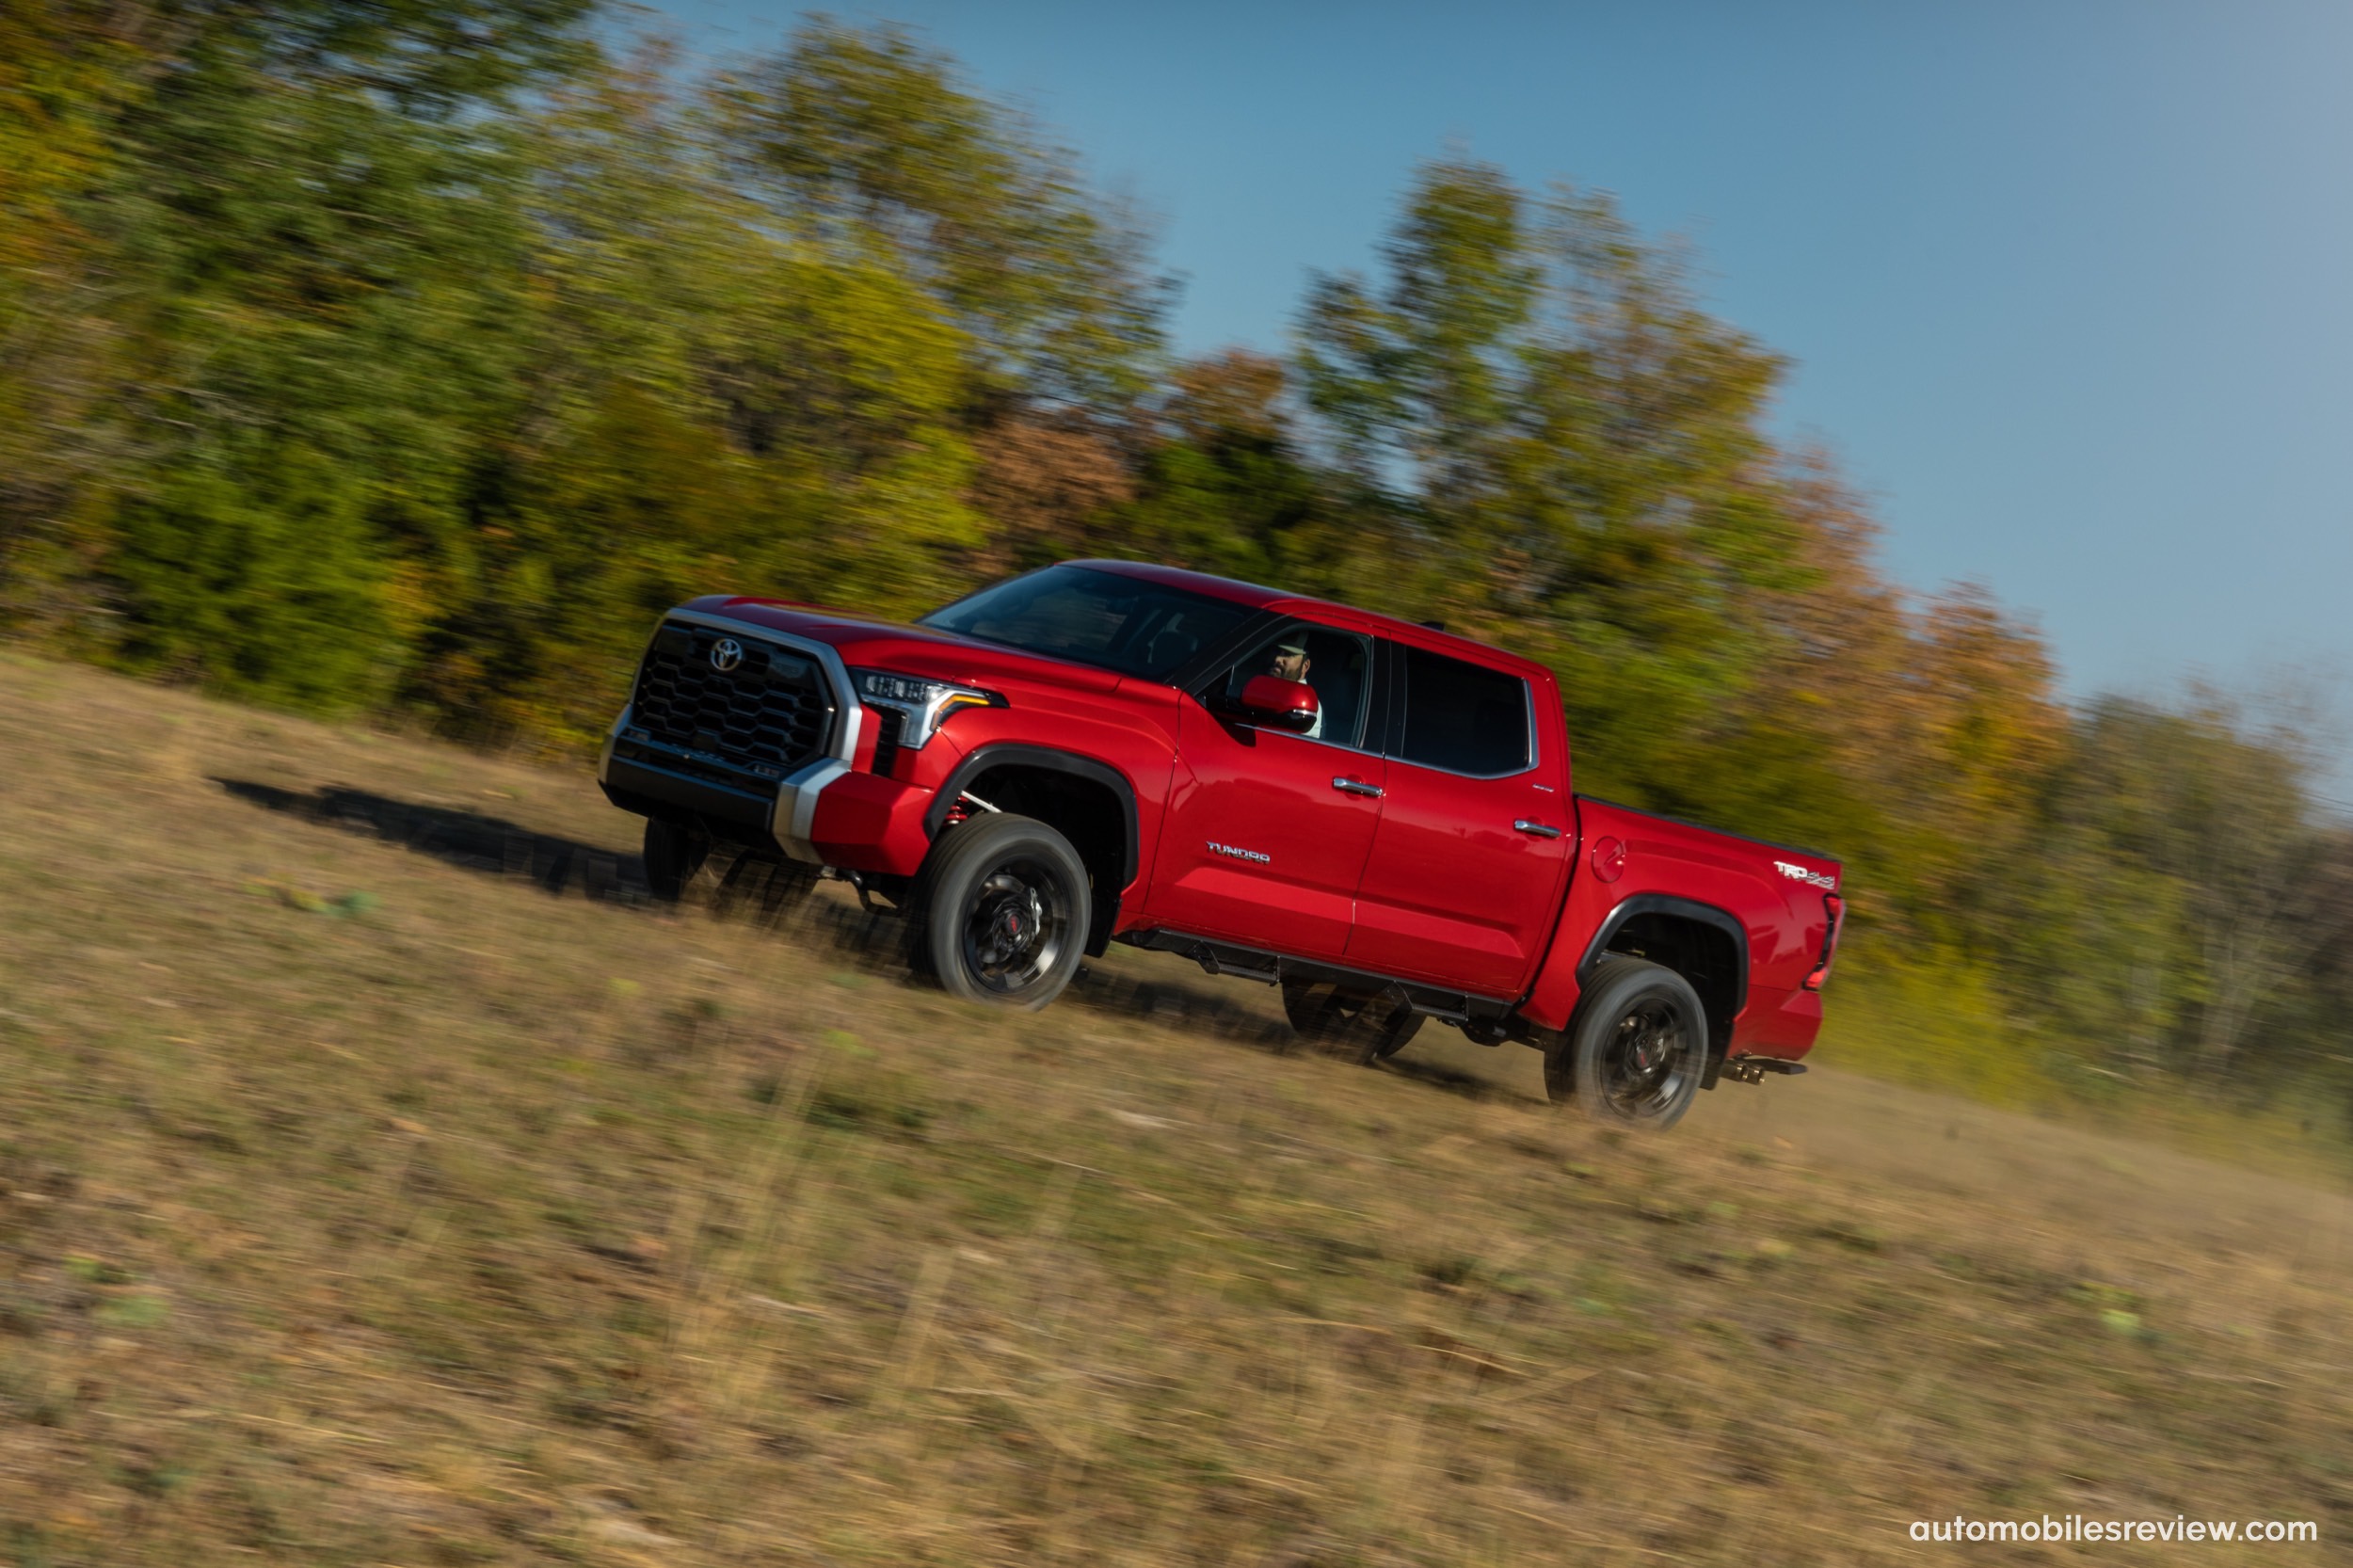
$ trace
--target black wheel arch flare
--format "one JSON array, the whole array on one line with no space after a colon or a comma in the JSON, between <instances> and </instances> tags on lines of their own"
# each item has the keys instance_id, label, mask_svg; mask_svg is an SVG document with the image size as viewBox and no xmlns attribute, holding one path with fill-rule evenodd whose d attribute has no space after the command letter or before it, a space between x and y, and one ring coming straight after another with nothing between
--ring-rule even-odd
<instances>
[{"instance_id":1,"label":"black wheel arch flare","mask_svg":"<svg viewBox=\"0 0 2353 1568\"><path fill-rule=\"evenodd\" d=\"M1614 905L1590 940L1577 965L1577 975L1581 991L1623 928L1638 917L1657 915L1691 920L1721 933L1731 942L1734 955L1731 996L1710 1047L1709 1084L1729 1050L1733 1023L1746 1004L1750 972L1750 952L1747 932L1739 920L1722 908L1676 895L1643 893L1630 896Z\"/></svg>"},{"instance_id":2,"label":"black wheel arch flare","mask_svg":"<svg viewBox=\"0 0 2353 1568\"><path fill-rule=\"evenodd\" d=\"M1098 760L1058 749L1013 742L1000 742L981 745L961 760L937 791L922 820L927 838L936 840L957 798L973 779L994 768L1011 766L1063 773L1108 788L1118 804L1122 820L1122 868L1118 882L1096 900L1086 951L1096 957L1104 951L1119 905L1121 892L1136 879L1140 863L1138 809L1132 784L1119 770Z\"/></svg>"}]
</instances>

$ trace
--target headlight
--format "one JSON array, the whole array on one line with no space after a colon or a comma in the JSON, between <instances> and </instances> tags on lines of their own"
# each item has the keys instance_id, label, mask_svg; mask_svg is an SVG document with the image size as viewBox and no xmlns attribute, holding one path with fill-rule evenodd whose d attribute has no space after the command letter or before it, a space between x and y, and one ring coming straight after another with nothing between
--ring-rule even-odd
<instances>
[{"instance_id":1,"label":"headlight","mask_svg":"<svg viewBox=\"0 0 2353 1568\"><path fill-rule=\"evenodd\" d=\"M863 669L852 671L858 696L867 703L895 708L905 714L899 744L908 749L922 747L947 715L964 707L1006 707L1008 703L1001 694L883 670Z\"/></svg>"}]
</instances>

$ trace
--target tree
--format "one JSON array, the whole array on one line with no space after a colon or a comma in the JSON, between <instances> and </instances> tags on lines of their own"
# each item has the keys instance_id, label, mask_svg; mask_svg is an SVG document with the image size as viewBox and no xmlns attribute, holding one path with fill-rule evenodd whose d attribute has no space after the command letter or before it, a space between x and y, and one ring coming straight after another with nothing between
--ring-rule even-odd
<instances>
[{"instance_id":1,"label":"tree","mask_svg":"<svg viewBox=\"0 0 2353 1568\"><path fill-rule=\"evenodd\" d=\"M1765 631L1751 611L1758 593L1803 575L1762 418L1781 361L1699 309L1675 255L1641 243L1607 199L1561 189L1535 209L1492 167L1458 158L1424 168L1385 252L1389 280L1379 291L1354 277L1319 280L1303 316L1300 364L1307 399L1337 457L1363 486L1384 495L1400 554L1417 564L1391 597L1554 663L1577 731L1602 763L1588 779L1621 793L1649 799L1678 743L1745 686Z\"/></svg>"},{"instance_id":2,"label":"tree","mask_svg":"<svg viewBox=\"0 0 2353 1568\"><path fill-rule=\"evenodd\" d=\"M950 61L896 26L852 27L822 16L807 21L783 52L724 85L725 126L735 170L792 232L855 254L882 254L972 339L988 392L1100 411L1124 409L1147 389L1160 344L1166 284L1149 275L1141 229L1083 192L1070 156L1004 110L966 88Z\"/></svg>"},{"instance_id":3,"label":"tree","mask_svg":"<svg viewBox=\"0 0 2353 1568\"><path fill-rule=\"evenodd\" d=\"M513 412L470 500L479 568L458 591L442 596L406 690L447 728L476 736L591 737L611 719L648 622L678 600L724 587L906 612L942 598L949 554L975 547L981 533L963 497L975 459L956 423L968 384L971 344L878 256L822 246L770 223L767 210L732 189L711 122L674 92L660 51L577 76L519 127L530 178L521 196L525 243Z\"/></svg>"},{"instance_id":4,"label":"tree","mask_svg":"<svg viewBox=\"0 0 2353 1568\"><path fill-rule=\"evenodd\" d=\"M93 532L88 525L121 456L94 418L118 338L105 312L103 269L76 207L90 189L114 176L120 149L111 132L116 116L139 93L153 60L151 11L82 0L15 0L0 9L0 627L66 636L86 615Z\"/></svg>"},{"instance_id":5,"label":"tree","mask_svg":"<svg viewBox=\"0 0 2353 1568\"><path fill-rule=\"evenodd\" d=\"M598 8L595 0L166 0L156 6L182 30L228 47L261 74L309 89L360 95L410 120L449 124L508 104L517 93L563 78L585 68L596 53L583 28Z\"/></svg>"},{"instance_id":6,"label":"tree","mask_svg":"<svg viewBox=\"0 0 2353 1568\"><path fill-rule=\"evenodd\" d=\"M1426 168L1385 253L1392 276L1383 299L1353 277L1317 279L1307 306L1302 363L1309 403L1329 421L1344 461L1369 479L1387 461L1403 461L1431 516L1454 542L1477 550L1508 504L1533 364L1545 343L1539 313L1545 279L1538 236L1527 232L1524 197L1493 167L1461 160Z\"/></svg>"},{"instance_id":7,"label":"tree","mask_svg":"<svg viewBox=\"0 0 2353 1568\"><path fill-rule=\"evenodd\" d=\"M2316 928L2297 918L2308 869L2320 860L2323 845L2308 788L2313 761L2302 730L2286 723L2257 727L2241 706L2210 688L2193 687L2182 711L2163 716L2160 761L2153 768L2154 848L2183 883L2187 946L2195 959L2194 1035L2185 1042L2193 1069L2211 1078L2231 1074L2254 1021L2279 1010L2281 990L2304 965Z\"/></svg>"},{"instance_id":8,"label":"tree","mask_svg":"<svg viewBox=\"0 0 2353 1568\"><path fill-rule=\"evenodd\" d=\"M1180 364L1171 376L1144 453L1137 503L1116 517L1117 540L1102 540L1100 549L1119 549L1225 575L1281 582L1310 592L1343 593L1358 538L1341 523L1329 484L1308 465L1294 424L1285 366L1277 360L1236 348Z\"/></svg>"},{"instance_id":9,"label":"tree","mask_svg":"<svg viewBox=\"0 0 2353 1568\"><path fill-rule=\"evenodd\" d=\"M511 188L519 171L504 139L483 128L410 119L338 78L313 83L284 72L234 27L195 39L123 121L125 178L92 205L126 297L120 312L129 346L112 407L142 459L113 511L115 544L104 573L122 613L120 654L136 666L195 679L241 695L321 708L377 701L393 688L409 638L472 568L464 499L482 440L508 393L520 255Z\"/></svg>"}]
</instances>

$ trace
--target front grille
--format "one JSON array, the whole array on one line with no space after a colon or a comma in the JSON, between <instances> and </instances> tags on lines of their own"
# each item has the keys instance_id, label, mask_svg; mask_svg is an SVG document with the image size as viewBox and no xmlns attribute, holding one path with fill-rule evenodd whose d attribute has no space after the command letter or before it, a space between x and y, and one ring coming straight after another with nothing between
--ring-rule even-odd
<instances>
[{"instance_id":1,"label":"front grille","mask_svg":"<svg viewBox=\"0 0 2353 1568\"><path fill-rule=\"evenodd\" d=\"M783 647L756 641L752 635L667 622L658 632L640 672L633 699L631 725L656 742L717 757L766 778L778 778L817 757L826 740L835 709L828 683L813 660ZM723 673L710 662L713 646L730 637L743 650L740 664Z\"/></svg>"}]
</instances>

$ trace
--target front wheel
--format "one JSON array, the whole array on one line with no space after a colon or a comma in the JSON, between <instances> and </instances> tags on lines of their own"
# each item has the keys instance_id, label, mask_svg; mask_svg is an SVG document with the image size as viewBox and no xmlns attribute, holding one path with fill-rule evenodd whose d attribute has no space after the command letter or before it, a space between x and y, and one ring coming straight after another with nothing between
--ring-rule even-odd
<instances>
[{"instance_id":1,"label":"front wheel","mask_svg":"<svg viewBox=\"0 0 2353 1568\"><path fill-rule=\"evenodd\" d=\"M1698 994L1681 974L1645 960L1613 955L1595 967L1570 1031L1545 1057L1546 1086L1555 1101L1571 1097L1590 1118L1615 1125L1663 1130L1683 1117L1698 1091L1707 1061L1707 1023Z\"/></svg>"},{"instance_id":2,"label":"front wheel","mask_svg":"<svg viewBox=\"0 0 2353 1568\"><path fill-rule=\"evenodd\" d=\"M923 910L922 955L946 990L963 999L1031 1010L1045 1007L1067 986L1080 966L1091 918L1087 869L1066 839L1051 826L1028 817L999 812L959 824L937 847Z\"/></svg>"}]
</instances>

